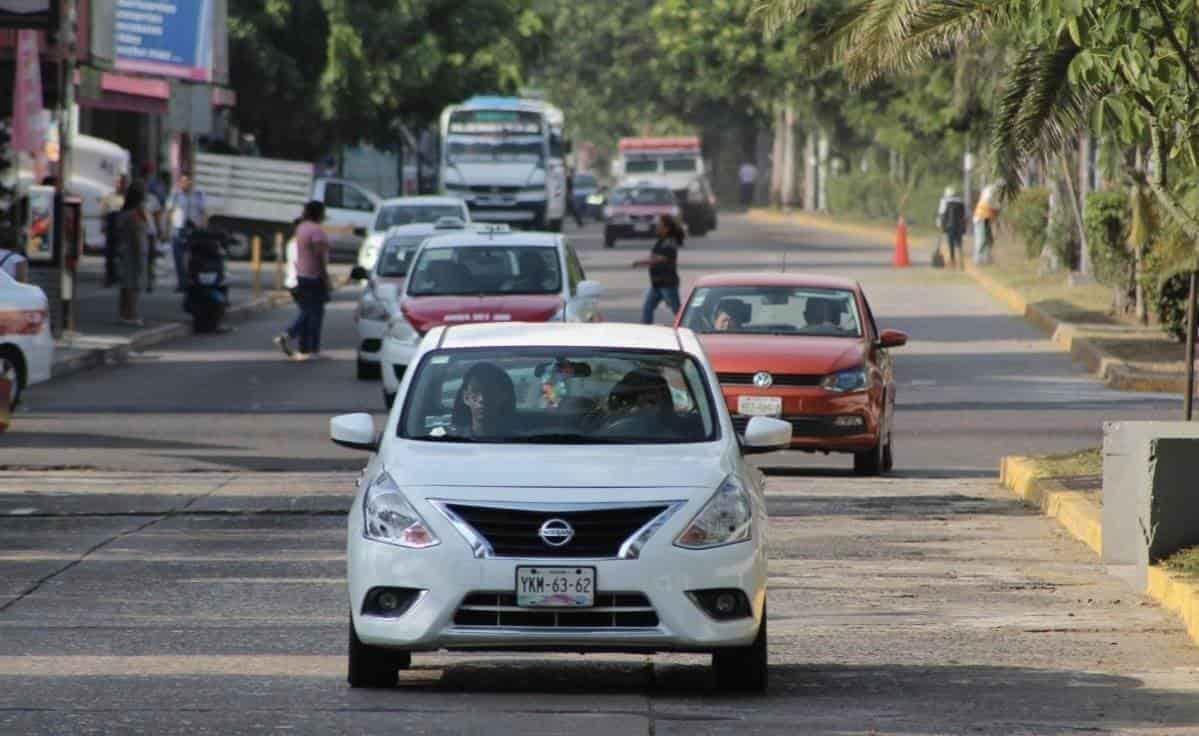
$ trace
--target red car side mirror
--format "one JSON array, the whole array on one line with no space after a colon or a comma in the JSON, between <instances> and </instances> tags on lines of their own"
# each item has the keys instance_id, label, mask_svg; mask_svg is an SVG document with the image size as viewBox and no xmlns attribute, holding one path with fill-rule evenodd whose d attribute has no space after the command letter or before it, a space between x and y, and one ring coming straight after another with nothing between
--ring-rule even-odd
<instances>
[{"instance_id":1,"label":"red car side mirror","mask_svg":"<svg viewBox=\"0 0 1199 736\"><path fill-rule=\"evenodd\" d=\"M888 329L882 331L879 337L879 345L884 348L894 348L901 347L907 344L908 340L908 334L898 330Z\"/></svg>"}]
</instances>

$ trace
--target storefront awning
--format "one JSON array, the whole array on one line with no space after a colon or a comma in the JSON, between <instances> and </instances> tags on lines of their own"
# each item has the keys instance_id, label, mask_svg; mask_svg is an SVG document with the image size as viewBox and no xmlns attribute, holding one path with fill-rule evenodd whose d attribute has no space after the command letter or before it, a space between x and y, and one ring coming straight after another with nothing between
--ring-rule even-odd
<instances>
[{"instance_id":1,"label":"storefront awning","mask_svg":"<svg viewBox=\"0 0 1199 736\"><path fill-rule=\"evenodd\" d=\"M164 80L121 75L106 72L101 74L98 95L88 95L81 90L79 102L80 106L95 109L151 114L165 114L170 96L170 83Z\"/></svg>"}]
</instances>

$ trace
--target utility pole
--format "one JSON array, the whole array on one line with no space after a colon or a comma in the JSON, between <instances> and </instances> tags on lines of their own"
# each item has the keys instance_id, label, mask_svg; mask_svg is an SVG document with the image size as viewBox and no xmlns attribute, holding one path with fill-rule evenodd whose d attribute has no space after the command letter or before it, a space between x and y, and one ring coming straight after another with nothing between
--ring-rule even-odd
<instances>
[{"instance_id":1,"label":"utility pole","mask_svg":"<svg viewBox=\"0 0 1199 736\"><path fill-rule=\"evenodd\" d=\"M66 303L67 308L64 320L67 332L73 332L75 327L75 311L73 295L74 283L74 272L68 266L63 237L66 217L65 198L71 169L72 119L74 108L75 66L77 9L75 0L61 0L61 23L56 44L59 52L58 131L58 169L55 181L53 242L52 248L58 259L63 299Z\"/></svg>"},{"instance_id":2,"label":"utility pole","mask_svg":"<svg viewBox=\"0 0 1199 736\"><path fill-rule=\"evenodd\" d=\"M1187 327L1186 344L1186 384L1184 404L1185 421L1189 422L1193 420L1195 371L1194 365L1196 354L1196 299L1199 288L1199 271L1192 271L1190 275L1186 323Z\"/></svg>"}]
</instances>

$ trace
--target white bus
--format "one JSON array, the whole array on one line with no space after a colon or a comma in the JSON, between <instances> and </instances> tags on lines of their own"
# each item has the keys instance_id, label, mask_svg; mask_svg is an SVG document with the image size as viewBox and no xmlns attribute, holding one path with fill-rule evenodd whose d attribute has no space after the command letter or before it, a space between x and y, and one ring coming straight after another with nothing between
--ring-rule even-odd
<instances>
[{"instance_id":1,"label":"white bus","mask_svg":"<svg viewBox=\"0 0 1199 736\"><path fill-rule=\"evenodd\" d=\"M464 199L475 221L505 223L531 229L560 231L566 210L566 175L564 157L568 151L563 132L564 116L559 109L542 101L504 97L475 97L444 110L440 120L441 139L440 180L443 193Z\"/></svg>"}]
</instances>

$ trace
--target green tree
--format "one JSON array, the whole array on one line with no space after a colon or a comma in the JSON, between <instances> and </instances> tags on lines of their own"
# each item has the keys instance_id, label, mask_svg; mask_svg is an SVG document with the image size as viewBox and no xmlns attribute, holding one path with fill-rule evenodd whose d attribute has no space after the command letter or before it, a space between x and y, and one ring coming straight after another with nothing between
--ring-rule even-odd
<instances>
[{"instance_id":1,"label":"green tree","mask_svg":"<svg viewBox=\"0 0 1199 736\"><path fill-rule=\"evenodd\" d=\"M331 138L319 105L318 82L325 65L328 24L320 0L229 0L230 81L239 98L234 118L242 131L254 132L265 155L287 158L314 159L326 150Z\"/></svg>"},{"instance_id":2,"label":"green tree","mask_svg":"<svg viewBox=\"0 0 1199 736\"><path fill-rule=\"evenodd\" d=\"M546 30L544 20L529 0L323 0L330 26L327 61L320 83L322 111L334 123L339 143L364 141L386 146L396 142L396 123L403 120L422 126L434 121L444 106L481 92L508 93L517 91L524 80L526 65L542 53Z\"/></svg>"}]
</instances>

